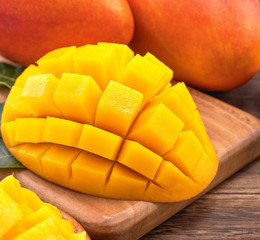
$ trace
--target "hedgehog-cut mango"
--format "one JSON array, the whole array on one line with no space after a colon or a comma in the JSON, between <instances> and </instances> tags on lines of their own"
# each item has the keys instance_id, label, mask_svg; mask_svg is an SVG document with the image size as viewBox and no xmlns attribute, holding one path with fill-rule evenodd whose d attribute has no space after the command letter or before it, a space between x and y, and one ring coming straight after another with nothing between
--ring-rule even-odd
<instances>
[{"instance_id":1,"label":"hedgehog-cut mango","mask_svg":"<svg viewBox=\"0 0 260 240\"><path fill-rule=\"evenodd\" d=\"M47 240L51 239L56 240L87 240L87 235L85 231L75 233L75 229L73 223L64 219L63 218L61 212L55 207L49 204L42 202L38 196L33 192L21 186L19 182L14 176L10 175L0 182L0 217L1 221L0 230L0 240L27 240L36 239Z\"/></svg>"},{"instance_id":2,"label":"hedgehog-cut mango","mask_svg":"<svg viewBox=\"0 0 260 240\"><path fill-rule=\"evenodd\" d=\"M100 43L96 45L87 45L79 48L69 47L52 51L40 59L35 66L31 65L20 75L12 89L4 107L1 126L3 139L10 152L25 166L44 178L62 186L84 193L107 198L167 202L181 201L193 197L205 189L213 179L218 169L218 159L192 97L184 83L170 84L174 72L149 52L145 56L135 55L128 46L119 44Z\"/></svg>"}]
</instances>

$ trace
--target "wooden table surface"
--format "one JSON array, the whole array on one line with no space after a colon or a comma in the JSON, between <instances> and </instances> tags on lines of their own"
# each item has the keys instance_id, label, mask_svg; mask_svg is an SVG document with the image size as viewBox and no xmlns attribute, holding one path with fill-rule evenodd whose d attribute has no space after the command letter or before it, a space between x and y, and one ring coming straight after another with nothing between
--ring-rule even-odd
<instances>
[{"instance_id":1,"label":"wooden table surface","mask_svg":"<svg viewBox=\"0 0 260 240\"><path fill-rule=\"evenodd\" d=\"M260 157L259 157L227 180L180 212L141 238L141 240L168 240L172 239L176 240L189 239L240 239L253 240L260 239ZM260 118L260 70L257 75L245 85L239 88L230 91L218 93L210 93L210 95L220 99L257 117Z\"/></svg>"}]
</instances>

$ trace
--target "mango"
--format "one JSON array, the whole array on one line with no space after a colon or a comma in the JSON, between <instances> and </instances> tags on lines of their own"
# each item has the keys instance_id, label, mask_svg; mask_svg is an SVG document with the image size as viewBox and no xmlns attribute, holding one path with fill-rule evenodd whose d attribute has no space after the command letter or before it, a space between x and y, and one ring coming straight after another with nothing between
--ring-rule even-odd
<instances>
[{"instance_id":1,"label":"mango","mask_svg":"<svg viewBox=\"0 0 260 240\"><path fill-rule=\"evenodd\" d=\"M27 80L18 81L19 86L14 86L4 108L1 130L4 141L10 151L23 165L42 177L59 185L84 193L107 198L164 202L183 201L196 195L205 189L213 179L218 167L218 159L199 114L196 105L184 83L178 83L172 86L170 82L173 75L173 71L149 52L144 56L134 55L126 45L105 43L100 43L96 45L88 45L78 48L74 47L54 50L41 58L45 65L39 64L37 70L39 74L34 75L36 70L29 66L21 76L27 76Z\"/></svg>"},{"instance_id":2,"label":"mango","mask_svg":"<svg viewBox=\"0 0 260 240\"><path fill-rule=\"evenodd\" d=\"M33 63L49 51L59 48L69 47L73 45L80 46L87 44L95 44L98 42L112 42L128 44L132 38L134 27L133 17L129 6L126 0L104 1L98 1L86 0L84 1L76 0L68 2L64 0L58 0L50 4L50 3L43 0L39 0L36 6L32 0L27 1L27 4L20 0L9 1L8 0L1 1L0 16L4 16L0 20L0 54L16 62L26 66ZM42 61L40 65L45 69L51 67L55 72L61 69L56 66ZM71 64L68 69L73 67ZM53 62L53 58L50 62Z\"/></svg>"},{"instance_id":3,"label":"mango","mask_svg":"<svg viewBox=\"0 0 260 240\"><path fill-rule=\"evenodd\" d=\"M42 202L36 194L29 190L21 187L19 181L15 179L11 174L0 182L0 216L1 220L0 231L0 238L3 240L23 240L40 239L44 240L55 239L59 240L63 239L74 240L72 239L87 240L87 235L85 231L79 233L75 233L74 226L71 222L63 219L59 210L52 205Z\"/></svg>"},{"instance_id":4,"label":"mango","mask_svg":"<svg viewBox=\"0 0 260 240\"><path fill-rule=\"evenodd\" d=\"M127 0L130 6L134 17L135 24L134 35L130 45L136 53L144 54L149 51L164 62L168 66L174 70L176 80L184 82L194 87L205 90L220 91L232 89L240 86L248 81L256 74L260 67L260 4L258 0L242 0L238 1L234 0L225 1L203 0L162 0L158 1L154 0Z\"/></svg>"}]
</instances>

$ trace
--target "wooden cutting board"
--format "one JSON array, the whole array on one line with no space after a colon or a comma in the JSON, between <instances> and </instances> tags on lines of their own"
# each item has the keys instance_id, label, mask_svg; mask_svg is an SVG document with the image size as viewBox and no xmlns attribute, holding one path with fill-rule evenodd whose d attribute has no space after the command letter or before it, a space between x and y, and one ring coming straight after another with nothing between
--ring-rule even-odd
<instances>
[{"instance_id":1,"label":"wooden cutting board","mask_svg":"<svg viewBox=\"0 0 260 240\"><path fill-rule=\"evenodd\" d=\"M212 183L205 191L195 198L185 201L177 203L156 203L137 201L125 201L105 199L82 194L69 190L51 183L37 176L28 170L16 170L14 174L20 181L22 185L34 191L45 201L51 203L72 216L82 224L86 229L92 239L132 240L137 239L182 209L215 186L230 176L248 163L256 158L260 155L260 120L242 111L205 94L192 89L190 90L196 103L209 135L218 154L220 163L217 175ZM7 174L13 173L13 169L8 169L0 171L0 178ZM5 94L2 89L2 99L4 99Z\"/></svg>"}]
</instances>

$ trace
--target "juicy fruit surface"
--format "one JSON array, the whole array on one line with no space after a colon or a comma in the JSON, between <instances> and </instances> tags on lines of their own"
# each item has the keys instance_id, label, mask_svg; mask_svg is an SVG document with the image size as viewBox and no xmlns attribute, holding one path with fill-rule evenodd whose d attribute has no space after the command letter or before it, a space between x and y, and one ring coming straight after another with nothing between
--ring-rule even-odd
<instances>
[{"instance_id":1,"label":"juicy fruit surface","mask_svg":"<svg viewBox=\"0 0 260 240\"><path fill-rule=\"evenodd\" d=\"M195 104L184 83L178 83L173 86L169 85L174 72L148 52L145 56L135 55L126 45L103 43L96 45L88 45L78 48L73 47L55 50L39 60L37 66L29 66L17 80L4 106L1 129L4 142L12 154L28 168L50 181L81 192L97 196L120 199L141 200L164 202L180 201L193 197L206 188L215 176L218 166L218 160Z\"/></svg>"},{"instance_id":2,"label":"juicy fruit surface","mask_svg":"<svg viewBox=\"0 0 260 240\"><path fill-rule=\"evenodd\" d=\"M10 175L0 182L0 217L1 221L0 230L0 240L22 240L29 239L27 240L36 239L47 240L64 239L71 240L75 239L82 240L86 240L86 232L74 233L74 227L72 223L62 218L60 211L51 205L41 201L36 194L29 190L21 187L19 181L15 179L12 175Z\"/></svg>"}]
</instances>

